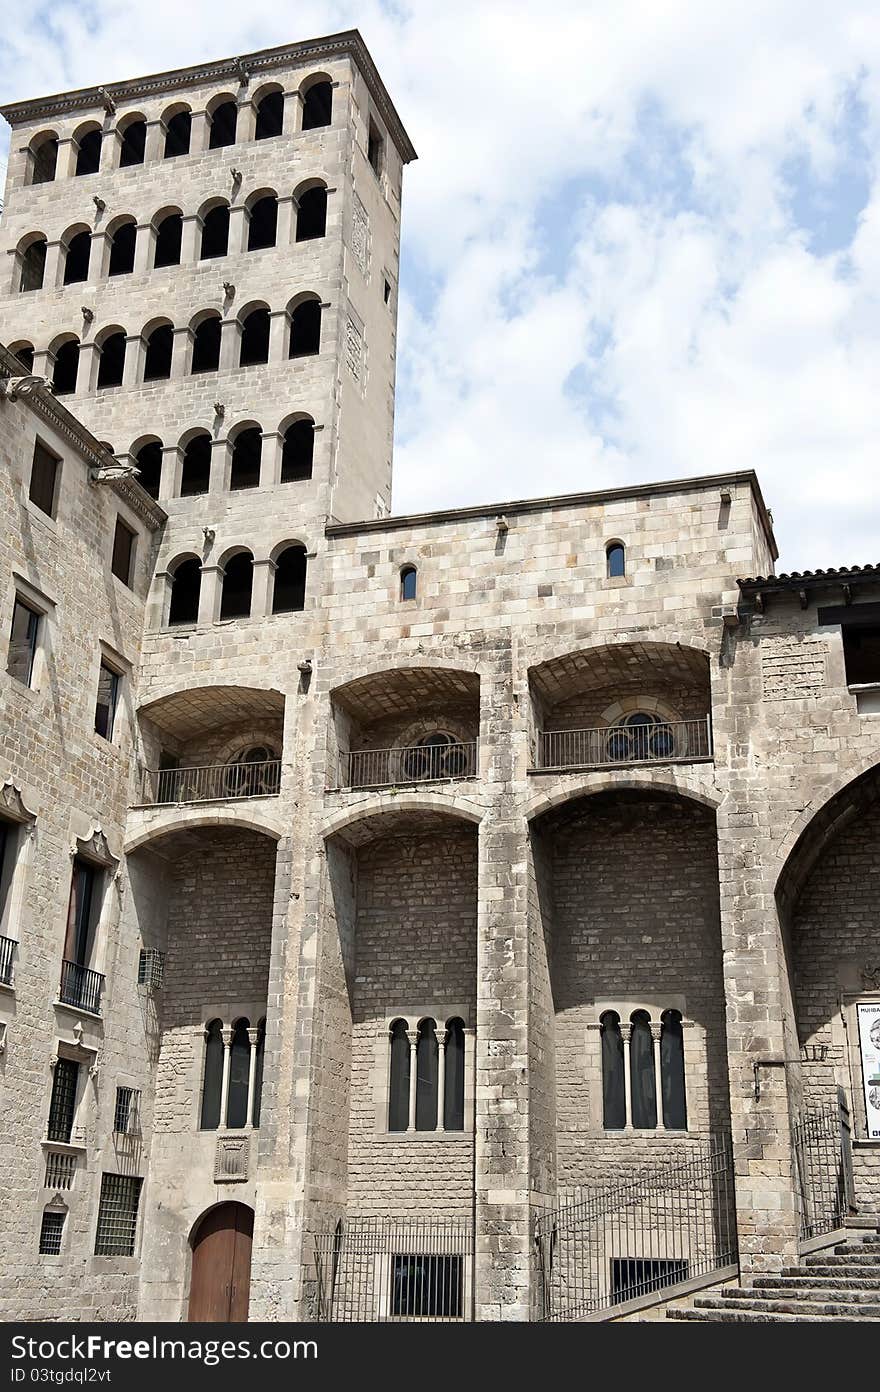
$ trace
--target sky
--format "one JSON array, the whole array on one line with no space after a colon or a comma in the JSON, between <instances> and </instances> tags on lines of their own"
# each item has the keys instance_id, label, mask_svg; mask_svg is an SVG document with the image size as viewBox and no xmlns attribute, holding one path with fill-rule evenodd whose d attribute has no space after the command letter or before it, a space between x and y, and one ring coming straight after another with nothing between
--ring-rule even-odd
<instances>
[{"instance_id":1,"label":"sky","mask_svg":"<svg viewBox=\"0 0 880 1392\"><path fill-rule=\"evenodd\" d=\"M396 0L279 5L278 0L31 0L0 32L0 101L124 78L359 27L420 156L404 176L394 511L413 511L754 468L774 517L782 570L880 562L880 471L878 465L880 358L880 4L873 0L592 0Z\"/></svg>"}]
</instances>

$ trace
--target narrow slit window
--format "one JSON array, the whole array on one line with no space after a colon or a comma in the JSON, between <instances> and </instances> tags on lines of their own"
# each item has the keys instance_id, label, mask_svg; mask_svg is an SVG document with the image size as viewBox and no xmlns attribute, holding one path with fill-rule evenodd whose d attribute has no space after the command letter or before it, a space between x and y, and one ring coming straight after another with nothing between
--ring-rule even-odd
<instances>
[{"instance_id":1,"label":"narrow slit window","mask_svg":"<svg viewBox=\"0 0 880 1392\"><path fill-rule=\"evenodd\" d=\"M13 614L7 662L7 672L24 686L31 687L38 644L41 614L26 603L17 595L13 607Z\"/></svg>"},{"instance_id":2,"label":"narrow slit window","mask_svg":"<svg viewBox=\"0 0 880 1392\"><path fill-rule=\"evenodd\" d=\"M102 660L100 664L98 690L95 711L94 726L95 732L107 740L112 741L121 679L120 674Z\"/></svg>"},{"instance_id":3,"label":"narrow slit window","mask_svg":"<svg viewBox=\"0 0 880 1392\"><path fill-rule=\"evenodd\" d=\"M121 518L117 516L113 546L111 568L113 575L129 587L131 586L133 562L136 534Z\"/></svg>"},{"instance_id":4,"label":"narrow slit window","mask_svg":"<svg viewBox=\"0 0 880 1392\"><path fill-rule=\"evenodd\" d=\"M54 517L57 498L57 487L60 459L38 440L35 444L29 490L29 499L33 504L50 517Z\"/></svg>"},{"instance_id":5,"label":"narrow slit window","mask_svg":"<svg viewBox=\"0 0 880 1392\"><path fill-rule=\"evenodd\" d=\"M409 566L402 569L400 575L400 597L402 601L416 600L417 596L417 571L415 567Z\"/></svg>"},{"instance_id":6,"label":"narrow slit window","mask_svg":"<svg viewBox=\"0 0 880 1392\"><path fill-rule=\"evenodd\" d=\"M625 548L621 543L610 543L606 550L606 570L608 578L617 578L624 577L626 573Z\"/></svg>"}]
</instances>

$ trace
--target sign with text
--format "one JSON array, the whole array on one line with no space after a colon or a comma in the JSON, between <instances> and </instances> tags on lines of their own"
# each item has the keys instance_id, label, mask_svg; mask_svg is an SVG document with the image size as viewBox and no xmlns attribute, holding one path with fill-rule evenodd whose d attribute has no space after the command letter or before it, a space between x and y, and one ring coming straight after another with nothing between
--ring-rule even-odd
<instances>
[{"instance_id":1,"label":"sign with text","mask_svg":"<svg viewBox=\"0 0 880 1392\"><path fill-rule=\"evenodd\" d=\"M880 1001L872 1003L862 1002L857 1004L858 1029L866 1111L867 1138L880 1141Z\"/></svg>"}]
</instances>

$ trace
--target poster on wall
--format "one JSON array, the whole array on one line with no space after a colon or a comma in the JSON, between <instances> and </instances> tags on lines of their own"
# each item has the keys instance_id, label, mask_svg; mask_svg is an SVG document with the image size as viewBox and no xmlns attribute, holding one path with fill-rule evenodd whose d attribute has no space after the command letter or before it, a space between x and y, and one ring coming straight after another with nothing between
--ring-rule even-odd
<instances>
[{"instance_id":1,"label":"poster on wall","mask_svg":"<svg viewBox=\"0 0 880 1392\"><path fill-rule=\"evenodd\" d=\"M862 1002L857 1004L858 1027L866 1112L867 1138L880 1141L880 1002L868 1003Z\"/></svg>"}]
</instances>

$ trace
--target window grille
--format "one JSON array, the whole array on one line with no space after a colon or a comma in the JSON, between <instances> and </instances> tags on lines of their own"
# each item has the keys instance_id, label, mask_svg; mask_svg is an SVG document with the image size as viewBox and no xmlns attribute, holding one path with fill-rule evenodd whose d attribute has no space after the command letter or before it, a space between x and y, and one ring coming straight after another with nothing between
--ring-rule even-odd
<instances>
[{"instance_id":1,"label":"window grille","mask_svg":"<svg viewBox=\"0 0 880 1392\"><path fill-rule=\"evenodd\" d=\"M668 1286L673 1286L689 1280L689 1264L686 1259L611 1258L611 1302L616 1304L637 1298Z\"/></svg>"},{"instance_id":2,"label":"window grille","mask_svg":"<svg viewBox=\"0 0 880 1392\"><path fill-rule=\"evenodd\" d=\"M79 1069L79 1064L66 1058L59 1058L55 1064L48 1122L47 1137L50 1141L70 1143L75 1111Z\"/></svg>"},{"instance_id":3,"label":"window grille","mask_svg":"<svg viewBox=\"0 0 880 1392\"><path fill-rule=\"evenodd\" d=\"M68 1154L51 1152L46 1156L45 1187L56 1190L68 1190L72 1188L76 1165L76 1156Z\"/></svg>"},{"instance_id":4,"label":"window grille","mask_svg":"<svg viewBox=\"0 0 880 1392\"><path fill-rule=\"evenodd\" d=\"M140 1092L132 1088L123 1086L116 1089L116 1098L114 1116L114 1132L121 1135L134 1135L139 1133L139 1122Z\"/></svg>"},{"instance_id":5,"label":"window grille","mask_svg":"<svg viewBox=\"0 0 880 1392\"><path fill-rule=\"evenodd\" d=\"M104 1172L102 1179L95 1244L95 1254L110 1256L132 1256L134 1251L140 1193L142 1178Z\"/></svg>"},{"instance_id":6,"label":"window grille","mask_svg":"<svg viewBox=\"0 0 880 1392\"><path fill-rule=\"evenodd\" d=\"M393 1254L391 1301L390 1313L393 1317L423 1319L461 1319L463 1312L463 1255L415 1254Z\"/></svg>"},{"instance_id":7,"label":"window grille","mask_svg":"<svg viewBox=\"0 0 880 1392\"><path fill-rule=\"evenodd\" d=\"M43 1212L42 1219L39 1246L39 1254L56 1255L60 1253L63 1228L65 1216L63 1212L47 1210Z\"/></svg>"},{"instance_id":8,"label":"window grille","mask_svg":"<svg viewBox=\"0 0 880 1392\"><path fill-rule=\"evenodd\" d=\"M158 949L141 949L139 955L137 983L152 990L160 989L163 983L166 954Z\"/></svg>"}]
</instances>

